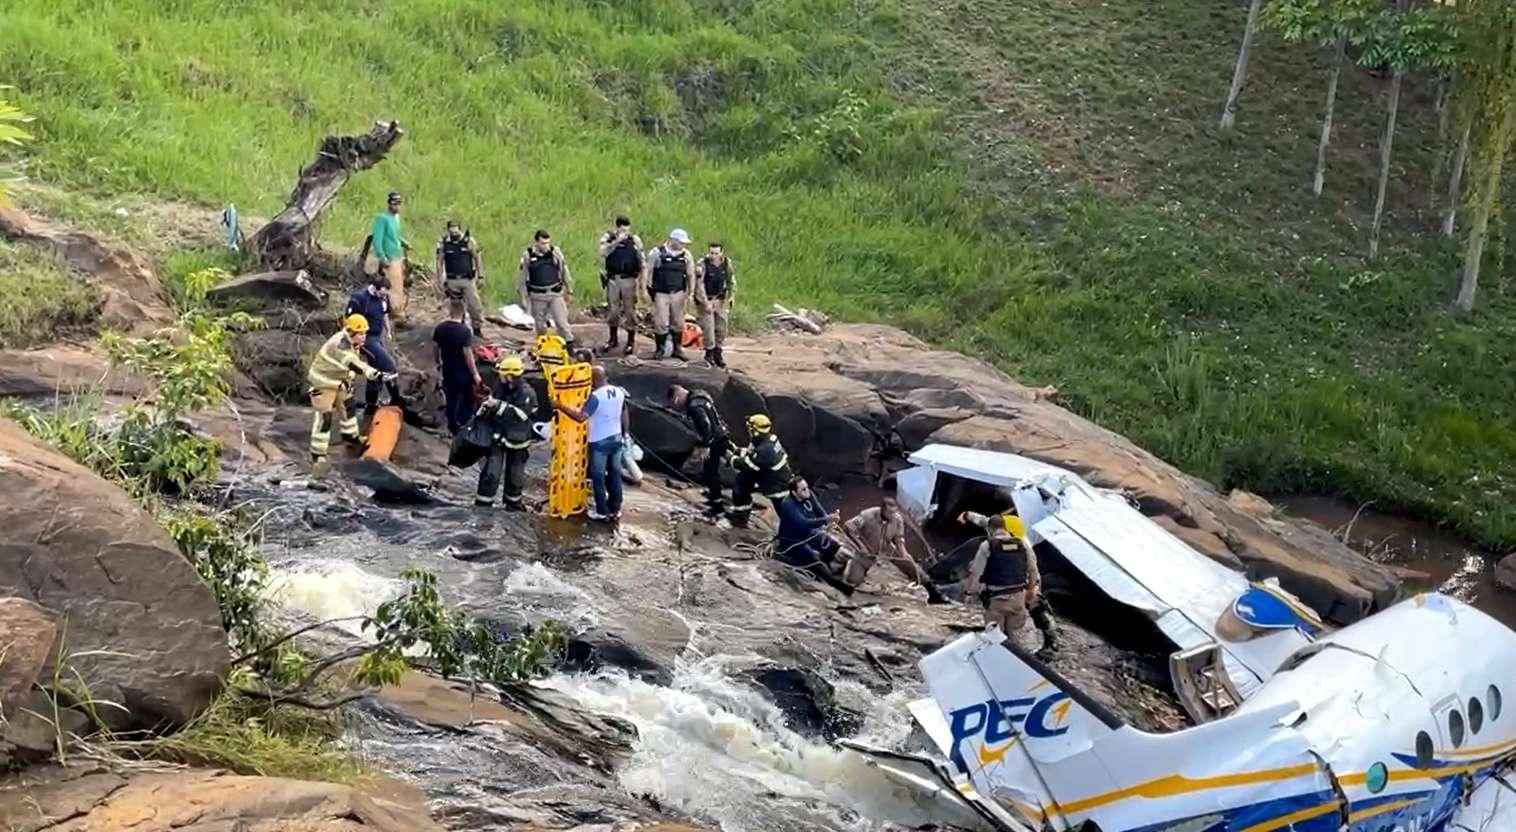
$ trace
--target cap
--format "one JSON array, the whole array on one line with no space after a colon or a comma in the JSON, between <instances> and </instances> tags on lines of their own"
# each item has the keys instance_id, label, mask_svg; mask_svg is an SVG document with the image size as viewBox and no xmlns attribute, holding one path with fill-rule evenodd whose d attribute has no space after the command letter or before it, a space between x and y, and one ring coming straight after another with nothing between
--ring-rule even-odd
<instances>
[{"instance_id":1,"label":"cap","mask_svg":"<svg viewBox=\"0 0 1516 832\"><path fill-rule=\"evenodd\" d=\"M392 191L388 194L387 201L390 203L398 203L402 201L401 193Z\"/></svg>"},{"instance_id":2,"label":"cap","mask_svg":"<svg viewBox=\"0 0 1516 832\"><path fill-rule=\"evenodd\" d=\"M691 238L687 231L681 228L675 228L670 232L669 237L673 240L683 244L689 243Z\"/></svg>"}]
</instances>

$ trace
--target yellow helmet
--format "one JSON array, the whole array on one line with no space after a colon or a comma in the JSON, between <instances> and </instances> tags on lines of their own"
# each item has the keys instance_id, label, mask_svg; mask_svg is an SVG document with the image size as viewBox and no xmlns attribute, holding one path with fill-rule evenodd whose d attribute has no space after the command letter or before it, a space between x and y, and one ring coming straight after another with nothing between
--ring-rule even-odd
<instances>
[{"instance_id":1,"label":"yellow helmet","mask_svg":"<svg viewBox=\"0 0 1516 832\"><path fill-rule=\"evenodd\" d=\"M362 314L352 314L343 319L343 327L345 331L356 334L361 333L367 333L370 328L367 320Z\"/></svg>"},{"instance_id":2,"label":"yellow helmet","mask_svg":"<svg viewBox=\"0 0 1516 832\"><path fill-rule=\"evenodd\" d=\"M1018 516L1007 514L1002 516L1002 524L1006 532L1018 539L1025 539L1026 533L1024 524Z\"/></svg>"},{"instance_id":3,"label":"yellow helmet","mask_svg":"<svg viewBox=\"0 0 1516 832\"><path fill-rule=\"evenodd\" d=\"M512 354L502 357L497 364L497 373L502 377L506 377L510 378L523 376L524 372L524 365L522 359L519 355Z\"/></svg>"},{"instance_id":4,"label":"yellow helmet","mask_svg":"<svg viewBox=\"0 0 1516 832\"><path fill-rule=\"evenodd\" d=\"M746 424L750 433L761 435L769 433L772 429L772 423L770 418L764 414L754 414L748 417Z\"/></svg>"}]
</instances>

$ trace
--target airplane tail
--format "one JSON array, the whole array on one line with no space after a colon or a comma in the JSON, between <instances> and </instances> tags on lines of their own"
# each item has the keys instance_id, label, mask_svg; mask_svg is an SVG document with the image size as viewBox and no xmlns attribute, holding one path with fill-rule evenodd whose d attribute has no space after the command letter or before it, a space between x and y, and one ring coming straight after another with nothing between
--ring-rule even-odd
<instances>
[{"instance_id":1,"label":"airplane tail","mask_svg":"<svg viewBox=\"0 0 1516 832\"><path fill-rule=\"evenodd\" d=\"M1059 674L993 630L966 635L922 660L919 667L947 724L949 745L946 753L960 772L976 779L995 768L1011 763L1035 767L1035 763L1061 760L1089 749L1095 740L1122 727L1122 722L1105 707L1095 702Z\"/></svg>"}]
</instances>

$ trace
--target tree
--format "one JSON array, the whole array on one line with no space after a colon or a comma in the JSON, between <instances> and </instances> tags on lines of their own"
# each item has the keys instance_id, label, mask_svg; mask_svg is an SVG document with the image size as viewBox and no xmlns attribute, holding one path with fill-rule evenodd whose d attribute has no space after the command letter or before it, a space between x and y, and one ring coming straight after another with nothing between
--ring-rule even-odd
<instances>
[{"instance_id":1,"label":"tree","mask_svg":"<svg viewBox=\"0 0 1516 832\"><path fill-rule=\"evenodd\" d=\"M1408 0L1397 0L1394 9L1383 9L1367 23L1359 63L1366 67L1389 67L1393 74L1381 147L1380 169L1369 246L1369 258L1377 257L1387 195L1400 97L1405 75L1409 72L1428 70L1445 71L1455 64L1456 42L1447 12L1442 6L1411 8Z\"/></svg>"},{"instance_id":2,"label":"tree","mask_svg":"<svg viewBox=\"0 0 1516 832\"><path fill-rule=\"evenodd\" d=\"M1516 135L1516 8L1507 0L1460 0L1457 31L1460 39L1464 96L1470 119L1469 169L1473 177L1467 202L1471 217L1459 289L1454 304L1455 310L1464 314L1473 311L1490 219L1499 202L1504 163Z\"/></svg>"},{"instance_id":3,"label":"tree","mask_svg":"<svg viewBox=\"0 0 1516 832\"><path fill-rule=\"evenodd\" d=\"M1231 129L1234 124L1236 109L1246 77L1251 48L1263 0L1251 0L1243 39L1238 55L1231 84L1220 122L1220 127L1223 131Z\"/></svg>"},{"instance_id":4,"label":"tree","mask_svg":"<svg viewBox=\"0 0 1516 832\"><path fill-rule=\"evenodd\" d=\"M1323 191L1327 154L1332 130L1337 93L1341 71L1346 59L1348 46L1362 37L1363 26L1378 5L1377 0L1276 0L1266 12L1266 22L1291 43L1309 42L1324 48L1331 47L1332 53L1325 107L1319 141L1313 185L1313 194L1319 198Z\"/></svg>"},{"instance_id":5,"label":"tree","mask_svg":"<svg viewBox=\"0 0 1516 832\"><path fill-rule=\"evenodd\" d=\"M18 147L32 140L32 136L21 126L32 121L32 117L0 97L0 150L4 147ZM0 204L5 204L7 185L19 179L19 175L4 166L0 166ZM0 86L0 92L12 88Z\"/></svg>"}]
</instances>

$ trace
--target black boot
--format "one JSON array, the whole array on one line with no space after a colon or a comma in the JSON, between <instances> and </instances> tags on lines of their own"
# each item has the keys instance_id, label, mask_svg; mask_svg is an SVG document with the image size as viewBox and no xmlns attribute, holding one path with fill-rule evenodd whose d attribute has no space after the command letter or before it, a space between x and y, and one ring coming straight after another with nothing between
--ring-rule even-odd
<instances>
[{"instance_id":1,"label":"black boot","mask_svg":"<svg viewBox=\"0 0 1516 832\"><path fill-rule=\"evenodd\" d=\"M685 361L686 357L683 351L679 333L670 333L668 337L671 344L671 348L670 357L677 360Z\"/></svg>"},{"instance_id":2,"label":"black boot","mask_svg":"<svg viewBox=\"0 0 1516 832\"><path fill-rule=\"evenodd\" d=\"M948 599L943 595L935 583L927 582L924 585L928 598L928 604L933 605L940 605L950 603Z\"/></svg>"},{"instance_id":3,"label":"black boot","mask_svg":"<svg viewBox=\"0 0 1516 832\"><path fill-rule=\"evenodd\" d=\"M664 358L664 347L667 336L664 334L655 334L655 349L653 359L658 360Z\"/></svg>"},{"instance_id":4,"label":"black boot","mask_svg":"<svg viewBox=\"0 0 1516 832\"><path fill-rule=\"evenodd\" d=\"M713 349L706 349L704 352L704 361L713 366L717 366L716 351Z\"/></svg>"},{"instance_id":5,"label":"black boot","mask_svg":"<svg viewBox=\"0 0 1516 832\"><path fill-rule=\"evenodd\" d=\"M724 369L727 367L724 357L724 349L718 346L713 350L714 358L714 363L716 367Z\"/></svg>"},{"instance_id":6,"label":"black boot","mask_svg":"<svg viewBox=\"0 0 1516 832\"><path fill-rule=\"evenodd\" d=\"M608 326L609 337L602 354L609 354L619 347L619 328L613 324Z\"/></svg>"},{"instance_id":7,"label":"black boot","mask_svg":"<svg viewBox=\"0 0 1516 832\"><path fill-rule=\"evenodd\" d=\"M636 334L634 330L627 330L627 339L625 347L623 351L623 356L630 356L634 355L634 346Z\"/></svg>"}]
</instances>

